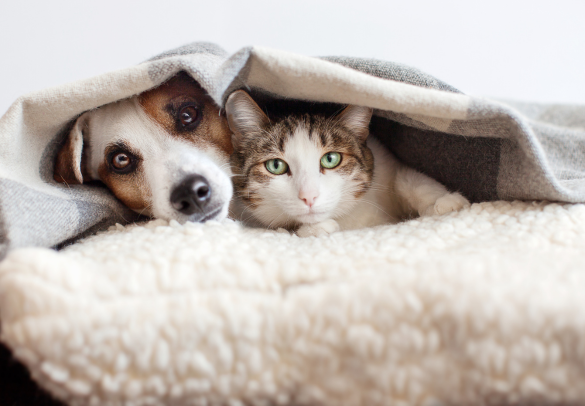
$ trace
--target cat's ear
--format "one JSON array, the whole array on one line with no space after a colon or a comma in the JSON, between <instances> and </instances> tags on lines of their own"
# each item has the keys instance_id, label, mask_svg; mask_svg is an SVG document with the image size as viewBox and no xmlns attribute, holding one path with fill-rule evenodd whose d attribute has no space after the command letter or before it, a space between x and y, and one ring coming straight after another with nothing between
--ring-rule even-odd
<instances>
[{"instance_id":1,"label":"cat's ear","mask_svg":"<svg viewBox=\"0 0 585 406\"><path fill-rule=\"evenodd\" d=\"M349 105L336 117L337 121L349 129L363 141L365 141L369 134L369 125L373 111L371 108L363 106Z\"/></svg>"},{"instance_id":2,"label":"cat's ear","mask_svg":"<svg viewBox=\"0 0 585 406\"><path fill-rule=\"evenodd\" d=\"M269 123L269 119L263 111L245 91L241 90L237 90L228 97L225 107L229 126L232 132L232 141L235 149L241 141L243 137L250 133L255 133Z\"/></svg>"}]
</instances>

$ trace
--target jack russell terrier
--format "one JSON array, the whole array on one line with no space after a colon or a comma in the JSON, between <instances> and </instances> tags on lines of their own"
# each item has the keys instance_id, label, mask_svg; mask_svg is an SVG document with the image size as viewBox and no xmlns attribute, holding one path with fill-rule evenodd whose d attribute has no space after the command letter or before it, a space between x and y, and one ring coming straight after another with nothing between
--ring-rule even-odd
<instances>
[{"instance_id":1,"label":"jack russell terrier","mask_svg":"<svg viewBox=\"0 0 585 406\"><path fill-rule=\"evenodd\" d=\"M229 156L232 152L231 136L226 117L202 87L186 73L181 72L162 85L133 97L86 112L77 119L56 159L54 179L59 182L70 184L79 184L92 180L102 181L127 207L141 214L167 220L203 222L212 219L222 219L227 216L232 190Z\"/></svg>"}]
</instances>

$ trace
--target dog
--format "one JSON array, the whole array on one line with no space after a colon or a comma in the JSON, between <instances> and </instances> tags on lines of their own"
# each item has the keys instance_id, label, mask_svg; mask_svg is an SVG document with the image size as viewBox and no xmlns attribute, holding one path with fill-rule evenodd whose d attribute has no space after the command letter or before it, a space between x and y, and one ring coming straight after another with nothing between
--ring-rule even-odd
<instances>
[{"instance_id":1,"label":"dog","mask_svg":"<svg viewBox=\"0 0 585 406\"><path fill-rule=\"evenodd\" d=\"M76 119L63 145L58 152L55 164L54 177L55 181L72 185L97 180L103 182L120 201L133 210L143 215L167 220L202 222L213 219L219 220L226 217L233 192L229 162L229 157L232 152L231 133L225 115L200 85L185 72L180 72L162 85L130 98L106 105L84 113Z\"/></svg>"}]
</instances>

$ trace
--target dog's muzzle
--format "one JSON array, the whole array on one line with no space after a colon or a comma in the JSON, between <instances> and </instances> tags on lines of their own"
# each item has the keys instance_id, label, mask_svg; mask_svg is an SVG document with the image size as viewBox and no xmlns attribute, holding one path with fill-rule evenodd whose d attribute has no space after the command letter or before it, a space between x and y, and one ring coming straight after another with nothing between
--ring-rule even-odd
<instances>
[{"instance_id":1,"label":"dog's muzzle","mask_svg":"<svg viewBox=\"0 0 585 406\"><path fill-rule=\"evenodd\" d=\"M212 194L212 190L207 180L202 175L191 175L185 179L175 187L171 193L170 199L172 207L181 213L189 216L196 213L204 214L206 211L206 207L211 200Z\"/></svg>"}]
</instances>

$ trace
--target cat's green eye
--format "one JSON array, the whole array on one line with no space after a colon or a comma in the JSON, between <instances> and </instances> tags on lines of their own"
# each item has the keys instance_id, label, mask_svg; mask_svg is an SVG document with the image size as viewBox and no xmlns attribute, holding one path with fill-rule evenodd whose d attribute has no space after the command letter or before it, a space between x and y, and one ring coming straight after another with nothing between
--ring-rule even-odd
<instances>
[{"instance_id":1,"label":"cat's green eye","mask_svg":"<svg viewBox=\"0 0 585 406\"><path fill-rule=\"evenodd\" d=\"M341 160L341 154L336 152L329 152L322 156L321 161L320 160L322 168L330 169L334 168L340 164Z\"/></svg>"},{"instance_id":2,"label":"cat's green eye","mask_svg":"<svg viewBox=\"0 0 585 406\"><path fill-rule=\"evenodd\" d=\"M281 175L287 172L288 170L288 164L282 160L280 159L272 159L265 162L265 166L268 171L276 175Z\"/></svg>"}]
</instances>

